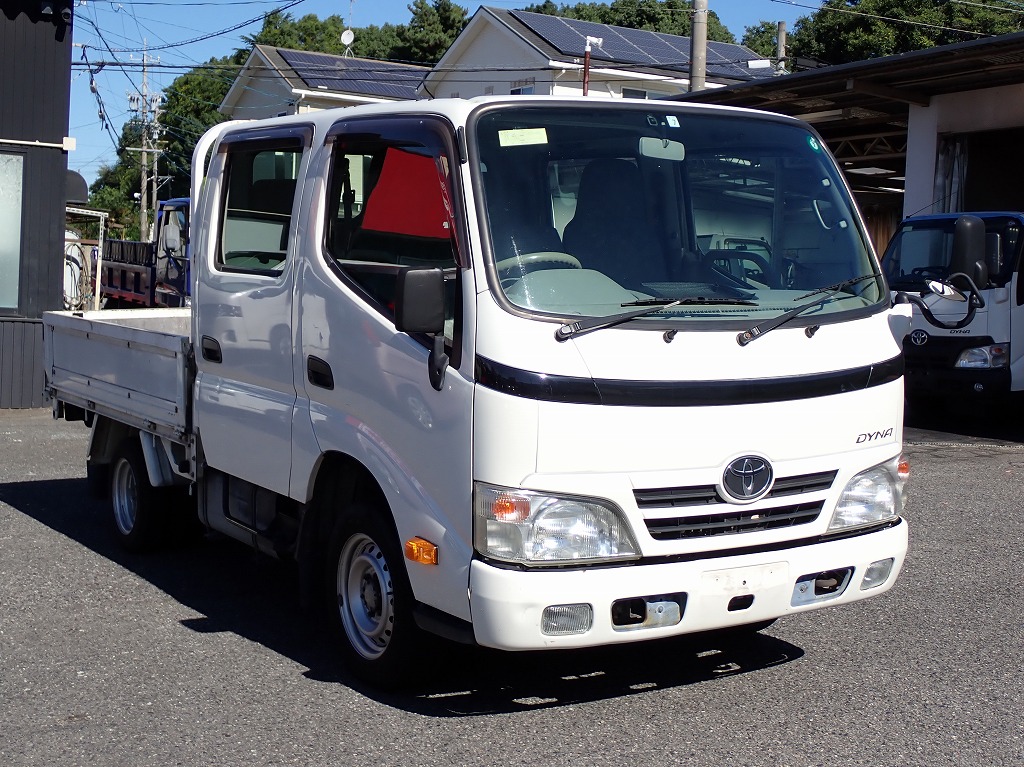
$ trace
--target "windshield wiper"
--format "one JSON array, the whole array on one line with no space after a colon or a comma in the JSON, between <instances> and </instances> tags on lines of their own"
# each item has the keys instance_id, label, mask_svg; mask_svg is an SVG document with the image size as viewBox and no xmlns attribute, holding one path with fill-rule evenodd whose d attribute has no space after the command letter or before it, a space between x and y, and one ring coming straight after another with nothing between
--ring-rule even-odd
<instances>
[{"instance_id":1,"label":"windshield wiper","mask_svg":"<svg viewBox=\"0 0 1024 767\"><path fill-rule=\"evenodd\" d=\"M878 277L873 273L859 276L830 285L818 288L795 299L800 300L824 293L828 294L803 304L775 317L753 326L737 335L737 341L740 346L745 346L757 338L787 323L807 310L820 306L835 298L835 294L847 287L865 280ZM854 293L845 297L854 297Z\"/></svg>"},{"instance_id":2,"label":"windshield wiper","mask_svg":"<svg viewBox=\"0 0 1024 767\"><path fill-rule=\"evenodd\" d=\"M562 342L580 334L621 324L631 320L683 305L757 305L749 300L712 297L692 297L677 299L666 299L660 298L639 300L622 304L622 306L640 306L645 307L634 311L602 317L594 317L563 325L555 331L555 340Z\"/></svg>"}]
</instances>

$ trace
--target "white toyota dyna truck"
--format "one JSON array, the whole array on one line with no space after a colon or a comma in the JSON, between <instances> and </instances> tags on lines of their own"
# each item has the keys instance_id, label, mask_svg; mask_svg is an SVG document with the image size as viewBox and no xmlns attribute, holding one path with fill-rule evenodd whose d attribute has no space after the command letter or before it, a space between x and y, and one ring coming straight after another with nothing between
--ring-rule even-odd
<instances>
[{"instance_id":1,"label":"white toyota dyna truck","mask_svg":"<svg viewBox=\"0 0 1024 767\"><path fill-rule=\"evenodd\" d=\"M216 126L200 140L194 155L191 307L45 314L45 388L56 415L91 426L87 475L110 494L115 534L128 549L151 548L182 518L298 565L299 588L319 599L353 674L383 686L399 683L417 657L422 631L509 651L574 648L657 639L716 629L758 630L780 617L878 596L894 585L908 548L904 501L902 344L912 306L894 303L850 192L821 139L801 121L767 113L670 102L516 97L383 104Z\"/></svg>"}]
</instances>

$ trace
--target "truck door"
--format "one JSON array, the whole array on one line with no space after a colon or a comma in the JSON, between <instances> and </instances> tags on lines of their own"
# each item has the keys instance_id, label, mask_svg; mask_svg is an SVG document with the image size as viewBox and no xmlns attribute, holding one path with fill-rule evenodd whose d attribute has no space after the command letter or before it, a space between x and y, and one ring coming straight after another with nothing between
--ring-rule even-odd
<instances>
[{"instance_id":1,"label":"truck door","mask_svg":"<svg viewBox=\"0 0 1024 767\"><path fill-rule=\"evenodd\" d=\"M194 304L197 376L195 418L209 466L282 494L287 494L290 476L292 412L296 397L293 370L293 312L292 289L295 274L293 210L312 130L292 127L286 129L233 132L225 136L212 163L209 179L217 181L216 202L208 206L208 225L215 228L205 239L204 252L193 257L203 260Z\"/></svg>"},{"instance_id":2,"label":"truck door","mask_svg":"<svg viewBox=\"0 0 1024 767\"><path fill-rule=\"evenodd\" d=\"M304 261L300 337L305 366L302 380L318 449L354 456L373 473L386 495L402 541L416 534L443 546L443 567L414 567L410 573L417 598L456 615L468 617L466 593L471 546L472 370L467 371L461 296L468 263L457 181L459 166L451 128L441 120L420 116L346 121L335 125L327 137L325 232L311 247L318 249L320 258ZM446 273L445 342L451 361L440 392L431 387L427 363L429 340L397 332L394 323L395 278L402 267L439 267Z\"/></svg>"}]
</instances>

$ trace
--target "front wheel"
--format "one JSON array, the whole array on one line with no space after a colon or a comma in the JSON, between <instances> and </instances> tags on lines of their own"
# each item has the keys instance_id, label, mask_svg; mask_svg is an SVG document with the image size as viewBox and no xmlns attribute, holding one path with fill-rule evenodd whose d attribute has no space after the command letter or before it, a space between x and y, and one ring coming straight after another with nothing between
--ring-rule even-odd
<instances>
[{"instance_id":1,"label":"front wheel","mask_svg":"<svg viewBox=\"0 0 1024 767\"><path fill-rule=\"evenodd\" d=\"M394 688L405 680L419 632L412 617L413 597L395 535L385 510L357 503L345 512L336 525L329 552L327 569L328 619L350 671L357 677L380 688Z\"/></svg>"}]
</instances>

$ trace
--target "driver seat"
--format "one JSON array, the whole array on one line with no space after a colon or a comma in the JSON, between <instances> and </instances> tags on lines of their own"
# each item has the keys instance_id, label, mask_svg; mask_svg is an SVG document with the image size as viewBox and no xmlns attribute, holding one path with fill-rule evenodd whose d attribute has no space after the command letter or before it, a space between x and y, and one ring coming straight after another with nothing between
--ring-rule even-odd
<instances>
[{"instance_id":1,"label":"driver seat","mask_svg":"<svg viewBox=\"0 0 1024 767\"><path fill-rule=\"evenodd\" d=\"M579 184L575 214L565 226L563 240L566 251L577 257L585 268L600 271L624 287L641 288L643 283L669 281L669 276L664 251L649 222L642 176L637 165L629 160L614 158L603 158L591 161L583 171Z\"/></svg>"}]
</instances>

